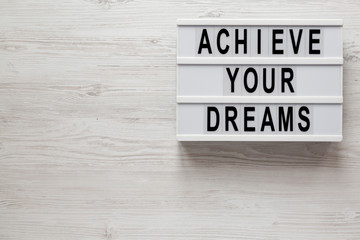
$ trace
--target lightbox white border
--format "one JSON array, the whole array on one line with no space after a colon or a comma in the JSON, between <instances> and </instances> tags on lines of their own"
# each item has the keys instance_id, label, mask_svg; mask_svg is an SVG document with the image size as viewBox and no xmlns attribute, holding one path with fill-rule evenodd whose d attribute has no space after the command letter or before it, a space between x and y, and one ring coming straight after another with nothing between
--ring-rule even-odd
<instances>
[{"instance_id":1,"label":"lightbox white border","mask_svg":"<svg viewBox=\"0 0 360 240\"><path fill-rule=\"evenodd\" d=\"M177 141L237 141L254 142L252 141L260 142L264 141L265 142L324 142L338 142L342 141L342 135L204 135L196 134L192 135L184 134L177 134Z\"/></svg>"},{"instance_id":2,"label":"lightbox white border","mask_svg":"<svg viewBox=\"0 0 360 240\"><path fill-rule=\"evenodd\" d=\"M311 26L343 26L343 19L177 19L177 26L189 26L208 25L212 25L217 26L221 25L228 26L232 26L236 25L241 26L288 26L304 26L302 25Z\"/></svg>"}]
</instances>

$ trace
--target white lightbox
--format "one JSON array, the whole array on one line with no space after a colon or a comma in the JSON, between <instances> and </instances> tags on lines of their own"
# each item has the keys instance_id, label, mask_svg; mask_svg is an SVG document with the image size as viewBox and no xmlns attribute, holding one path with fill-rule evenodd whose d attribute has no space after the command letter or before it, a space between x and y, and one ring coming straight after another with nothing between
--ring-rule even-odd
<instances>
[{"instance_id":1,"label":"white lightbox","mask_svg":"<svg viewBox=\"0 0 360 240\"><path fill-rule=\"evenodd\" d=\"M342 141L342 65L343 61L342 50L342 20L286 20L210 19L178 20L177 95L177 137L179 141Z\"/></svg>"}]
</instances>

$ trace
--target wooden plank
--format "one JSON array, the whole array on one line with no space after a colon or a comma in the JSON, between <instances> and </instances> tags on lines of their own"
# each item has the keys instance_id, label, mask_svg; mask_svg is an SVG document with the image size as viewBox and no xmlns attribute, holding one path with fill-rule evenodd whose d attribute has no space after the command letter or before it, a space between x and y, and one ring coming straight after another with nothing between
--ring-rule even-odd
<instances>
[{"instance_id":1,"label":"wooden plank","mask_svg":"<svg viewBox=\"0 0 360 240\"><path fill-rule=\"evenodd\" d=\"M142 1L88 0L84 1L14 1L0 1L0 235L0 239L255 239L322 239L331 240L360 238L360 142L359 104L360 98L359 75L360 29L359 2L354 0L316 1L305 2L204 0L163 2L158 0ZM178 18L325 18L344 19L344 140L340 143L255 143L194 142L177 143L176 138L176 22Z\"/></svg>"}]
</instances>

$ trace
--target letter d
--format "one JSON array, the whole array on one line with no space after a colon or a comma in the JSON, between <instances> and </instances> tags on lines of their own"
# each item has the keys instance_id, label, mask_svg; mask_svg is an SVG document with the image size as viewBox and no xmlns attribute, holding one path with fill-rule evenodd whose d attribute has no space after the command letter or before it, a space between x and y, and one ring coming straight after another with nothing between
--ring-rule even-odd
<instances>
[{"instance_id":1,"label":"letter d","mask_svg":"<svg viewBox=\"0 0 360 240\"><path fill-rule=\"evenodd\" d=\"M208 106L207 109L207 130L208 132L215 131L218 129L219 125L219 112L217 108L212 106ZM210 113L213 112L215 113L215 125L213 126L211 126L211 119L210 119L212 114Z\"/></svg>"}]
</instances>

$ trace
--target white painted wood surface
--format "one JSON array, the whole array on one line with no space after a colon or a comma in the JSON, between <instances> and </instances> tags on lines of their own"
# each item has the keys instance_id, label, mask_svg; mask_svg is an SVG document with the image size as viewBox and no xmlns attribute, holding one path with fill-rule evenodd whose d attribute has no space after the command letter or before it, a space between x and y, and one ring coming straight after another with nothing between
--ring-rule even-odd
<instances>
[{"instance_id":1,"label":"white painted wood surface","mask_svg":"<svg viewBox=\"0 0 360 240\"><path fill-rule=\"evenodd\" d=\"M360 84L360 2L356 0L320 1L264 1L196 0L192 1L62 0L58 1L46 0L2 0L0 4L0 239L253 239L297 239L360 240ZM344 141L339 143L179 143L175 140L176 22L178 18L337 18L344 19Z\"/></svg>"}]
</instances>

